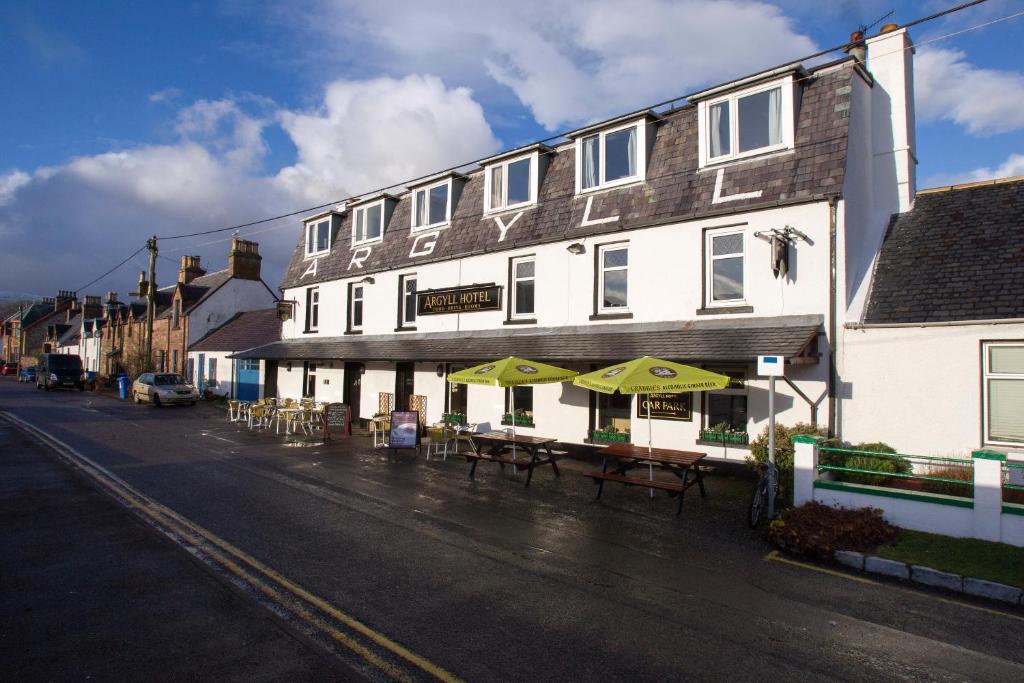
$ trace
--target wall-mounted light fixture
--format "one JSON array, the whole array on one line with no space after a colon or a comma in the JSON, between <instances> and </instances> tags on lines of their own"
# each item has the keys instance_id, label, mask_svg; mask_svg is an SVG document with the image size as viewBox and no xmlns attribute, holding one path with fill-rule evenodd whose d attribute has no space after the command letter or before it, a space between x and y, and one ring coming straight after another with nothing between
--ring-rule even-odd
<instances>
[{"instance_id":1,"label":"wall-mounted light fixture","mask_svg":"<svg viewBox=\"0 0 1024 683\"><path fill-rule=\"evenodd\" d=\"M287 372L291 372L292 370L292 363L293 362L289 361L287 363Z\"/></svg>"},{"instance_id":2,"label":"wall-mounted light fixture","mask_svg":"<svg viewBox=\"0 0 1024 683\"><path fill-rule=\"evenodd\" d=\"M580 242L574 242L567 246L566 249L568 252L574 255L579 255L585 253L586 249L584 244Z\"/></svg>"},{"instance_id":3,"label":"wall-mounted light fixture","mask_svg":"<svg viewBox=\"0 0 1024 683\"><path fill-rule=\"evenodd\" d=\"M375 282L374 278L371 276L366 276L361 281L360 279L359 284L374 284Z\"/></svg>"},{"instance_id":4,"label":"wall-mounted light fixture","mask_svg":"<svg viewBox=\"0 0 1024 683\"><path fill-rule=\"evenodd\" d=\"M438 364L436 368L436 373L438 378L444 377L444 365L442 364Z\"/></svg>"}]
</instances>

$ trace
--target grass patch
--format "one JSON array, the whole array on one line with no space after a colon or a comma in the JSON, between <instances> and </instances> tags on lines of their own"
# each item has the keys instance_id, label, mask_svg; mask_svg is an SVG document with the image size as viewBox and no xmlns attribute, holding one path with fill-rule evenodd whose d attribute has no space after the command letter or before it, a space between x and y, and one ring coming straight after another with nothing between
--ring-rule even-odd
<instances>
[{"instance_id":1,"label":"grass patch","mask_svg":"<svg viewBox=\"0 0 1024 683\"><path fill-rule=\"evenodd\" d=\"M930 567L944 571L1020 587L1024 587L1024 548L1001 543L965 538L959 538L908 530L901 530L895 544L878 546L873 554L886 558Z\"/></svg>"}]
</instances>

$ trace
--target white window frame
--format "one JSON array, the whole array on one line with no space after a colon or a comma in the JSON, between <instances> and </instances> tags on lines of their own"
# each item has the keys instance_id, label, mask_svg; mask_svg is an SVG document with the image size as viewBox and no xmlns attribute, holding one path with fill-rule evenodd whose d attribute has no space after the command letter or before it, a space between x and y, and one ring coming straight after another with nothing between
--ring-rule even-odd
<instances>
[{"instance_id":1,"label":"white window frame","mask_svg":"<svg viewBox=\"0 0 1024 683\"><path fill-rule=\"evenodd\" d=\"M1000 441L991 439L989 435L989 426L990 400L988 384L990 379L1006 379L1024 382L1024 374L1018 373L992 373L990 369L990 355L989 350L994 347L1004 346L1017 347L1024 347L1024 340L1012 340L1010 341L992 341L982 342L982 381L983 421L983 444L990 445L1017 447L1021 447L1024 442L1018 441Z\"/></svg>"},{"instance_id":2,"label":"white window frame","mask_svg":"<svg viewBox=\"0 0 1024 683\"><path fill-rule=\"evenodd\" d=\"M411 194L410 217L410 228L413 233L444 227L450 224L452 211L452 196L453 188L452 177L442 181L419 187L414 189ZM441 186L447 186L447 202L444 218L440 221L417 226L415 223L416 219L417 207L416 203L418 196L422 193L426 204L427 220L429 220L429 195L430 191Z\"/></svg>"},{"instance_id":3,"label":"white window frame","mask_svg":"<svg viewBox=\"0 0 1024 683\"><path fill-rule=\"evenodd\" d=\"M317 332L319 329L319 287L309 287L307 291L306 305L309 307L305 314L308 321L305 331L310 332Z\"/></svg>"},{"instance_id":4,"label":"white window frame","mask_svg":"<svg viewBox=\"0 0 1024 683\"><path fill-rule=\"evenodd\" d=\"M406 300L409 295L406 290L407 285L410 281L418 283L418 278L416 273L407 273L401 275L400 280L401 285L400 298L400 318L402 327L409 327L416 324L416 319L415 315L416 307L416 294L412 293L413 303L413 310L414 314L412 319L407 318L407 302Z\"/></svg>"},{"instance_id":5,"label":"white window frame","mask_svg":"<svg viewBox=\"0 0 1024 683\"><path fill-rule=\"evenodd\" d=\"M331 233L331 217L329 216L321 219L312 220L305 222L305 258L312 258L330 252L332 244ZM327 245L326 249L320 250L316 249L317 240L315 235L311 234L311 229L315 229L319 232L319 226L326 223L327 227Z\"/></svg>"},{"instance_id":6,"label":"white window frame","mask_svg":"<svg viewBox=\"0 0 1024 683\"><path fill-rule=\"evenodd\" d=\"M787 77L741 90L720 97L699 101L698 106L698 130L700 167L712 166L761 155L793 149L795 124L794 109L794 84L792 75ZM738 100L749 96L770 90L781 87L781 108L782 138L780 143L743 152L738 152L739 134ZM730 128L730 154L710 158L709 131L709 113L711 107L724 102L729 102Z\"/></svg>"},{"instance_id":7,"label":"white window frame","mask_svg":"<svg viewBox=\"0 0 1024 683\"><path fill-rule=\"evenodd\" d=\"M384 198L355 207L352 212L351 227L352 243L353 247L382 241L383 237L386 209L385 202L386 198ZM376 206L380 206L380 232L377 237L367 238L358 241L356 229L360 215L365 217L368 210Z\"/></svg>"},{"instance_id":8,"label":"white window frame","mask_svg":"<svg viewBox=\"0 0 1024 683\"><path fill-rule=\"evenodd\" d=\"M511 302L510 319L536 319L537 290L537 261L535 255L512 258L511 277ZM534 310L528 313L517 313L517 284L521 281L532 281L534 288ZM534 275L530 277L518 277L516 273L518 264L527 262L534 263Z\"/></svg>"},{"instance_id":9,"label":"white window frame","mask_svg":"<svg viewBox=\"0 0 1024 683\"><path fill-rule=\"evenodd\" d=\"M357 282L352 284L349 297L349 331L361 331L364 325L366 316L365 289L365 285ZM357 301L362 304L360 315L361 319L358 325L355 320L355 305Z\"/></svg>"},{"instance_id":10,"label":"white window frame","mask_svg":"<svg viewBox=\"0 0 1024 683\"><path fill-rule=\"evenodd\" d=\"M646 138L648 125L646 118L577 137L575 147L575 191L578 195L644 181L646 177L647 157L647 142ZM637 166L637 174L611 181L605 181L605 165L607 157L605 149L605 141L607 136L631 128L636 128ZM583 171L583 141L595 137L599 137L599 180L597 185L587 188L582 187Z\"/></svg>"},{"instance_id":11,"label":"white window frame","mask_svg":"<svg viewBox=\"0 0 1024 683\"><path fill-rule=\"evenodd\" d=\"M709 308L721 308L747 305L746 295L748 288L748 263L747 246L749 241L746 234L745 226L732 226L705 230L705 261L704 265L705 289L705 296L704 307ZM713 251L713 241L715 237L729 236L728 235L739 234L743 236L743 251L741 252L743 267L743 295L740 299L722 300L714 300L713 295L713 269L714 261L723 258L733 258L737 255L733 253L724 255L714 256Z\"/></svg>"},{"instance_id":12,"label":"white window frame","mask_svg":"<svg viewBox=\"0 0 1024 683\"><path fill-rule=\"evenodd\" d=\"M505 211L525 208L536 204L539 192L539 151L535 150L521 155L513 156L484 166L484 213L496 213ZM508 193L508 166L524 159L530 159L530 196L528 200L514 204L509 205L507 197ZM502 166L502 205L493 208L490 204L491 198L491 188L492 168Z\"/></svg>"},{"instance_id":13,"label":"white window frame","mask_svg":"<svg viewBox=\"0 0 1024 683\"><path fill-rule=\"evenodd\" d=\"M597 310L598 314L629 313L630 289L629 285L630 277L629 272L631 260L629 256L629 242L618 242L598 246L597 262L598 272ZM604 307L604 296L605 274L607 270L625 270L627 282L626 305L619 307ZM604 254L608 251L616 251L626 249L627 255L627 265L607 268L604 265Z\"/></svg>"}]
</instances>

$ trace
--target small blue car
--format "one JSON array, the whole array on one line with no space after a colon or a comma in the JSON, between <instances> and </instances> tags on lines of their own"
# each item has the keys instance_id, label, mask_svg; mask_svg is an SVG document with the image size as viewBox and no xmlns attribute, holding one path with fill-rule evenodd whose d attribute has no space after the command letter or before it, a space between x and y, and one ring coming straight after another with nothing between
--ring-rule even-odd
<instances>
[{"instance_id":1,"label":"small blue car","mask_svg":"<svg viewBox=\"0 0 1024 683\"><path fill-rule=\"evenodd\" d=\"M18 376L18 381L24 383L34 383L36 378L36 369L33 365L32 367L26 367L21 370Z\"/></svg>"}]
</instances>

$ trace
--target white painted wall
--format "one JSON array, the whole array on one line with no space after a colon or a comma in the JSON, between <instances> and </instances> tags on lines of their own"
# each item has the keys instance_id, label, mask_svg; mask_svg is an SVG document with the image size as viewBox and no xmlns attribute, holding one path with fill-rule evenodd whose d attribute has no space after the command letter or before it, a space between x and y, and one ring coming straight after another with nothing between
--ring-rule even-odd
<instances>
[{"instance_id":1,"label":"white painted wall","mask_svg":"<svg viewBox=\"0 0 1024 683\"><path fill-rule=\"evenodd\" d=\"M884 441L903 453L959 456L968 456L972 450L984 446L982 435L982 390L981 341L1024 341L1023 322L1013 324L849 329L845 331L839 371L845 394L839 402L841 436L848 441Z\"/></svg>"},{"instance_id":2,"label":"white painted wall","mask_svg":"<svg viewBox=\"0 0 1024 683\"><path fill-rule=\"evenodd\" d=\"M261 281L232 278L206 300L190 310L188 328L188 345L193 344L214 329L222 325L239 312L270 308L275 305L276 297Z\"/></svg>"}]
</instances>

